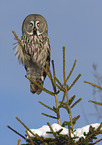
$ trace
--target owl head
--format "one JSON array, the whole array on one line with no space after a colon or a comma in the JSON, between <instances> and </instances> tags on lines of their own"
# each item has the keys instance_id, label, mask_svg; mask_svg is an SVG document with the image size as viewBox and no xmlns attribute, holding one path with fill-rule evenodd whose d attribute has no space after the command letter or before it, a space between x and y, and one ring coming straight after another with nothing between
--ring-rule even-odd
<instances>
[{"instance_id":1,"label":"owl head","mask_svg":"<svg viewBox=\"0 0 102 145\"><path fill-rule=\"evenodd\" d=\"M22 26L22 34L26 33L24 34L32 36L34 35L38 35L38 36L44 33L47 33L48 31L47 23L43 16L42 16L38 14L31 14L27 16L24 20Z\"/></svg>"}]
</instances>

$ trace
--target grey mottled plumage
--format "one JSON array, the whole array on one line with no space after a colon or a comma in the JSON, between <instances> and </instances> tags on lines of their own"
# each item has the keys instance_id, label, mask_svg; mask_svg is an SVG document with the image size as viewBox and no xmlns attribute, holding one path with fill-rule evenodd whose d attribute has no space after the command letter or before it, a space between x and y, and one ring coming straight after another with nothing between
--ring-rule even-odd
<instances>
[{"instance_id":1,"label":"grey mottled plumage","mask_svg":"<svg viewBox=\"0 0 102 145\"><path fill-rule=\"evenodd\" d=\"M48 35L48 30L47 23L43 16L42 16L38 14L30 14L32 15L28 15L23 22L22 27L22 33L21 42L23 46L22 49L20 44L18 44L18 46L16 50L16 54L19 61L20 62L23 64L27 72L27 76L28 74L30 78L38 83L43 86L43 83L46 76L46 74L43 69L42 67L46 67L46 62L48 62L50 66L50 45ZM32 93L35 93L40 94L42 90L32 83L30 83L30 89Z\"/></svg>"}]
</instances>

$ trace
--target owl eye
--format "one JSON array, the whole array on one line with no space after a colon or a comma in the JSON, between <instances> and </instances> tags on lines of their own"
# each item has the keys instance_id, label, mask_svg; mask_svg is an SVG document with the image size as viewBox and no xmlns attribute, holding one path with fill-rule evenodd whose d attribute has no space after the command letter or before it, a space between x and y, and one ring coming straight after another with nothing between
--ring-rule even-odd
<instances>
[{"instance_id":1,"label":"owl eye","mask_svg":"<svg viewBox=\"0 0 102 145\"><path fill-rule=\"evenodd\" d=\"M33 25L34 24L30 22L29 26L30 25L31 28Z\"/></svg>"},{"instance_id":2,"label":"owl eye","mask_svg":"<svg viewBox=\"0 0 102 145\"><path fill-rule=\"evenodd\" d=\"M39 23L37 23L38 28L39 27Z\"/></svg>"}]
</instances>

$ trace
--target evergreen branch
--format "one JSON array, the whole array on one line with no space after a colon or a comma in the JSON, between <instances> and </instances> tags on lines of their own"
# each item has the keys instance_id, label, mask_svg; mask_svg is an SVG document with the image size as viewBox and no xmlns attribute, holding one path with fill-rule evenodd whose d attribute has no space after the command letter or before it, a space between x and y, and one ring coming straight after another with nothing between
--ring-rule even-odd
<instances>
[{"instance_id":1,"label":"evergreen branch","mask_svg":"<svg viewBox=\"0 0 102 145\"><path fill-rule=\"evenodd\" d=\"M27 130L34 136L40 138L38 135L33 133L22 121L17 117L16 118Z\"/></svg>"},{"instance_id":2,"label":"evergreen branch","mask_svg":"<svg viewBox=\"0 0 102 145\"><path fill-rule=\"evenodd\" d=\"M63 46L63 77L65 83L65 46Z\"/></svg>"},{"instance_id":3,"label":"evergreen branch","mask_svg":"<svg viewBox=\"0 0 102 145\"><path fill-rule=\"evenodd\" d=\"M102 131L102 124L101 122L99 126L96 130L99 131L101 129Z\"/></svg>"},{"instance_id":4,"label":"evergreen branch","mask_svg":"<svg viewBox=\"0 0 102 145\"><path fill-rule=\"evenodd\" d=\"M69 133L68 131L69 135L68 133L69 138L68 139L68 143L70 143L71 137L71 131L70 122L66 121L64 121L62 125L62 127L64 127L68 125L68 129Z\"/></svg>"},{"instance_id":5,"label":"evergreen branch","mask_svg":"<svg viewBox=\"0 0 102 145\"><path fill-rule=\"evenodd\" d=\"M57 118L58 124L61 125L60 115L59 110L59 106L58 101L57 94L55 94L55 98L56 106Z\"/></svg>"},{"instance_id":6,"label":"evergreen branch","mask_svg":"<svg viewBox=\"0 0 102 145\"><path fill-rule=\"evenodd\" d=\"M59 119L57 117L53 116L43 113L41 113L41 114L54 119Z\"/></svg>"},{"instance_id":7,"label":"evergreen branch","mask_svg":"<svg viewBox=\"0 0 102 145\"><path fill-rule=\"evenodd\" d=\"M100 139L98 140L92 144L97 144L98 142L102 141L102 139Z\"/></svg>"},{"instance_id":8,"label":"evergreen branch","mask_svg":"<svg viewBox=\"0 0 102 145\"><path fill-rule=\"evenodd\" d=\"M47 69L44 67L43 68L46 73L50 79L53 87L54 92L56 92L56 87L53 80L51 72L49 67L48 62L46 62L47 68ZM48 69L48 71L46 70Z\"/></svg>"},{"instance_id":9,"label":"evergreen branch","mask_svg":"<svg viewBox=\"0 0 102 145\"><path fill-rule=\"evenodd\" d=\"M49 67L48 62L46 62L47 69L45 68L49 72L50 78L52 79L52 74L50 70L50 67ZM48 70L47 69L48 69Z\"/></svg>"},{"instance_id":10,"label":"evergreen branch","mask_svg":"<svg viewBox=\"0 0 102 145\"><path fill-rule=\"evenodd\" d=\"M62 88L64 89L63 86L56 76L55 75L55 79L57 82L61 87Z\"/></svg>"},{"instance_id":11,"label":"evergreen branch","mask_svg":"<svg viewBox=\"0 0 102 145\"><path fill-rule=\"evenodd\" d=\"M35 136L35 135L24 123L17 117L15 118L28 130L31 134Z\"/></svg>"},{"instance_id":12,"label":"evergreen branch","mask_svg":"<svg viewBox=\"0 0 102 145\"><path fill-rule=\"evenodd\" d=\"M72 120L71 109L69 105L67 104L69 103L68 90L65 79L65 46L63 46L63 76L64 82L65 90L67 101L66 105L68 106L65 108L69 111L69 115L71 123L72 132L73 134L73 127ZM69 136L71 136L70 132L69 130ZM70 130L70 128L68 129ZM68 108L69 109L67 109L67 108Z\"/></svg>"},{"instance_id":13,"label":"evergreen branch","mask_svg":"<svg viewBox=\"0 0 102 145\"><path fill-rule=\"evenodd\" d=\"M77 116L72 119L73 121L73 126L76 122L80 117L80 115Z\"/></svg>"},{"instance_id":14,"label":"evergreen branch","mask_svg":"<svg viewBox=\"0 0 102 145\"><path fill-rule=\"evenodd\" d=\"M97 104L97 105L101 105L102 107L102 103L94 101L89 100L89 102Z\"/></svg>"},{"instance_id":15,"label":"evergreen branch","mask_svg":"<svg viewBox=\"0 0 102 145\"><path fill-rule=\"evenodd\" d=\"M52 108L46 105L40 101L38 101L40 104L49 109L55 112L57 111Z\"/></svg>"},{"instance_id":16,"label":"evergreen branch","mask_svg":"<svg viewBox=\"0 0 102 145\"><path fill-rule=\"evenodd\" d=\"M90 125L88 134L86 136L84 140L78 143L79 144L81 144L89 142L92 140L92 136L95 135L96 137L97 131L99 131L101 129L102 125L102 122L96 130L93 129L95 128Z\"/></svg>"},{"instance_id":17,"label":"evergreen branch","mask_svg":"<svg viewBox=\"0 0 102 145\"><path fill-rule=\"evenodd\" d=\"M22 121L17 117L16 118L28 131L35 137L43 142L43 140L38 134L34 134Z\"/></svg>"},{"instance_id":18,"label":"evergreen branch","mask_svg":"<svg viewBox=\"0 0 102 145\"><path fill-rule=\"evenodd\" d=\"M26 140L26 138L18 132L12 128L8 125L7 126L8 128L17 134L21 137Z\"/></svg>"},{"instance_id":19,"label":"evergreen branch","mask_svg":"<svg viewBox=\"0 0 102 145\"><path fill-rule=\"evenodd\" d=\"M65 94L65 91L63 97L62 101L59 101L60 105L59 106L60 109L64 104Z\"/></svg>"},{"instance_id":20,"label":"evergreen branch","mask_svg":"<svg viewBox=\"0 0 102 145\"><path fill-rule=\"evenodd\" d=\"M56 95L52 92L44 88L36 82L32 80L32 79L25 75L25 76L29 81L33 83L44 91L49 94L53 96L54 96Z\"/></svg>"},{"instance_id":21,"label":"evergreen branch","mask_svg":"<svg viewBox=\"0 0 102 145\"><path fill-rule=\"evenodd\" d=\"M64 102L65 98L65 91L63 97L62 102Z\"/></svg>"},{"instance_id":22,"label":"evergreen branch","mask_svg":"<svg viewBox=\"0 0 102 145\"><path fill-rule=\"evenodd\" d=\"M61 125L60 117L58 105L58 100L56 92L56 87L52 77L52 75L48 65L47 65L48 71L46 69L47 68L42 68L45 70L46 74L49 70L49 75L50 73L49 77L52 83L54 92L55 92L54 97L55 95L56 108L57 117L58 121L58 124Z\"/></svg>"},{"instance_id":23,"label":"evergreen branch","mask_svg":"<svg viewBox=\"0 0 102 145\"><path fill-rule=\"evenodd\" d=\"M57 143L57 141L52 141L54 142L49 142L49 145L53 145Z\"/></svg>"},{"instance_id":24,"label":"evergreen branch","mask_svg":"<svg viewBox=\"0 0 102 145\"><path fill-rule=\"evenodd\" d=\"M76 83L79 78L80 78L81 74L79 74L76 78L68 89L69 91L75 83Z\"/></svg>"},{"instance_id":25,"label":"evergreen branch","mask_svg":"<svg viewBox=\"0 0 102 145\"><path fill-rule=\"evenodd\" d=\"M59 136L60 134L63 130L63 128L62 128L56 132Z\"/></svg>"},{"instance_id":26,"label":"evergreen branch","mask_svg":"<svg viewBox=\"0 0 102 145\"><path fill-rule=\"evenodd\" d=\"M64 89L57 84L56 85L61 92L61 90L64 91ZM58 92L59 92L59 91L58 90ZM58 93L57 92L57 94L58 94Z\"/></svg>"},{"instance_id":27,"label":"evergreen branch","mask_svg":"<svg viewBox=\"0 0 102 145\"><path fill-rule=\"evenodd\" d=\"M53 130L49 122L47 122L48 125L55 138L57 138L56 134Z\"/></svg>"},{"instance_id":28,"label":"evergreen branch","mask_svg":"<svg viewBox=\"0 0 102 145\"><path fill-rule=\"evenodd\" d=\"M51 77L49 77L52 83L53 87L55 87L55 86L52 75L50 68L48 64L48 61L46 64L47 68L47 70L45 67L46 71L47 71L48 68L49 76Z\"/></svg>"},{"instance_id":29,"label":"evergreen branch","mask_svg":"<svg viewBox=\"0 0 102 145\"><path fill-rule=\"evenodd\" d=\"M51 77L49 73L45 67L43 67L44 70L50 79L51 81ZM47 65L47 62L46 63Z\"/></svg>"},{"instance_id":30,"label":"evergreen branch","mask_svg":"<svg viewBox=\"0 0 102 145\"><path fill-rule=\"evenodd\" d=\"M77 59L75 59L73 66L68 76L67 75L67 79L65 81L67 82L71 75L76 65Z\"/></svg>"},{"instance_id":31,"label":"evergreen branch","mask_svg":"<svg viewBox=\"0 0 102 145\"><path fill-rule=\"evenodd\" d=\"M66 110L68 113L69 114L70 110L68 106L68 103L67 105L61 104L63 106L59 107L62 108L66 109ZM69 116L70 116L71 115L69 115Z\"/></svg>"},{"instance_id":32,"label":"evergreen branch","mask_svg":"<svg viewBox=\"0 0 102 145\"><path fill-rule=\"evenodd\" d=\"M76 96L75 95L73 96L69 99L69 105L71 105Z\"/></svg>"},{"instance_id":33,"label":"evergreen branch","mask_svg":"<svg viewBox=\"0 0 102 145\"><path fill-rule=\"evenodd\" d=\"M55 110L56 113L56 109L53 105L53 109Z\"/></svg>"},{"instance_id":34,"label":"evergreen branch","mask_svg":"<svg viewBox=\"0 0 102 145\"><path fill-rule=\"evenodd\" d=\"M12 30L12 34L13 33L15 37L18 41L22 49L22 52L24 52L22 43L21 42L21 41L16 34L15 31Z\"/></svg>"},{"instance_id":35,"label":"evergreen branch","mask_svg":"<svg viewBox=\"0 0 102 145\"><path fill-rule=\"evenodd\" d=\"M70 123L68 121L64 121L62 124L62 127L64 127L68 125Z\"/></svg>"},{"instance_id":36,"label":"evergreen branch","mask_svg":"<svg viewBox=\"0 0 102 145\"><path fill-rule=\"evenodd\" d=\"M30 137L29 133L26 131L28 137L31 142L31 145L35 145L33 141L32 137ZM44 145L47 145L46 141L45 143L43 137L38 138L38 136L36 136L37 138L38 139L43 142ZM37 134L36 133L36 135L37 135Z\"/></svg>"},{"instance_id":37,"label":"evergreen branch","mask_svg":"<svg viewBox=\"0 0 102 145\"><path fill-rule=\"evenodd\" d=\"M62 87L63 87L66 82L67 82L73 71L75 67L77 60L78 59L76 59L70 72L66 80L65 79L65 83L63 85L60 83ZM68 89L68 90L71 89L72 86L74 85L81 75L82 74L79 74L72 84ZM58 91L58 92L59 93L61 90Z\"/></svg>"},{"instance_id":38,"label":"evergreen branch","mask_svg":"<svg viewBox=\"0 0 102 145\"><path fill-rule=\"evenodd\" d=\"M80 98L70 107L72 108L83 99L81 98Z\"/></svg>"},{"instance_id":39,"label":"evergreen branch","mask_svg":"<svg viewBox=\"0 0 102 145\"><path fill-rule=\"evenodd\" d=\"M60 117L58 105L58 100L56 92L56 85L53 80L52 75L50 69L48 65L48 63L46 63L47 67L47 69L43 67L44 70L47 74L49 71L49 77L52 83L54 92L55 92L54 97L55 95L56 108L57 117L58 123L59 124L61 125ZM54 73L55 76L55 69L53 73ZM47 70L48 68L48 72Z\"/></svg>"},{"instance_id":40,"label":"evergreen branch","mask_svg":"<svg viewBox=\"0 0 102 145\"><path fill-rule=\"evenodd\" d=\"M56 87L55 74L55 69L54 64L54 60L52 60L52 63L53 73L54 85L53 83L55 91L54 91L56 94Z\"/></svg>"},{"instance_id":41,"label":"evergreen branch","mask_svg":"<svg viewBox=\"0 0 102 145\"><path fill-rule=\"evenodd\" d=\"M69 139L68 142L70 143L71 138L71 134L70 122L67 122L68 124L69 135ZM73 128L72 129L72 134L73 132ZM73 126L71 124L71 126L72 128Z\"/></svg>"},{"instance_id":42,"label":"evergreen branch","mask_svg":"<svg viewBox=\"0 0 102 145\"><path fill-rule=\"evenodd\" d=\"M67 108L66 108L69 111L69 117L70 117L71 127L72 128L72 133L73 133L73 123L72 122L71 108L69 104L68 90L67 90L67 87L65 86L66 98L67 98L67 104L66 104L67 105ZM71 134L68 135L71 136ZM68 105L67 105L68 104ZM67 108L68 108L68 109ZM70 132L69 133L70 133Z\"/></svg>"},{"instance_id":43,"label":"evergreen branch","mask_svg":"<svg viewBox=\"0 0 102 145\"><path fill-rule=\"evenodd\" d=\"M62 104L62 106L64 106L69 105L67 104L69 103L60 101L58 102Z\"/></svg>"},{"instance_id":44,"label":"evergreen branch","mask_svg":"<svg viewBox=\"0 0 102 145\"><path fill-rule=\"evenodd\" d=\"M73 129L72 118L70 105L68 105L69 103L68 90L65 79L65 46L63 46L63 76L65 89L66 97L67 101L66 105L66 109L69 111L69 115L71 123L72 132L73 134ZM71 136L70 131L69 132L69 136ZM70 130L69 126L68 129Z\"/></svg>"},{"instance_id":45,"label":"evergreen branch","mask_svg":"<svg viewBox=\"0 0 102 145\"><path fill-rule=\"evenodd\" d=\"M91 141L93 139L91 137L94 135L96 135L96 130L93 129L90 133L90 128L91 126L93 128L91 125L89 128L89 132L87 136L85 137L84 142L86 142L86 143Z\"/></svg>"},{"instance_id":46,"label":"evergreen branch","mask_svg":"<svg viewBox=\"0 0 102 145\"><path fill-rule=\"evenodd\" d=\"M81 75L80 73L75 80L73 82L69 88L68 86L68 90L70 90L72 87L74 85ZM67 82L65 79L65 84ZM64 82L62 86L63 88L64 84ZM59 93L61 90L58 91L58 92Z\"/></svg>"},{"instance_id":47,"label":"evergreen branch","mask_svg":"<svg viewBox=\"0 0 102 145\"><path fill-rule=\"evenodd\" d=\"M64 91L65 90L62 84L61 84L61 82L58 80L58 78L55 76L55 79L57 81L58 84L55 85L60 89L58 90L57 95L61 90ZM58 85L58 84L60 84ZM61 85L59 86L59 85Z\"/></svg>"},{"instance_id":48,"label":"evergreen branch","mask_svg":"<svg viewBox=\"0 0 102 145\"><path fill-rule=\"evenodd\" d=\"M52 64L53 72L54 84L56 84L55 77L55 71L54 60L52 60Z\"/></svg>"},{"instance_id":49,"label":"evergreen branch","mask_svg":"<svg viewBox=\"0 0 102 145\"><path fill-rule=\"evenodd\" d=\"M32 139L26 129L26 133L28 137L31 142L32 145L35 145Z\"/></svg>"},{"instance_id":50,"label":"evergreen branch","mask_svg":"<svg viewBox=\"0 0 102 145\"><path fill-rule=\"evenodd\" d=\"M62 90L59 90L55 93L57 94Z\"/></svg>"},{"instance_id":51,"label":"evergreen branch","mask_svg":"<svg viewBox=\"0 0 102 145\"><path fill-rule=\"evenodd\" d=\"M84 83L86 83L98 88L98 89L102 90L102 87L99 86L90 82L84 81Z\"/></svg>"},{"instance_id":52,"label":"evergreen branch","mask_svg":"<svg viewBox=\"0 0 102 145\"><path fill-rule=\"evenodd\" d=\"M21 139L18 139L18 144L16 145L20 145Z\"/></svg>"}]
</instances>

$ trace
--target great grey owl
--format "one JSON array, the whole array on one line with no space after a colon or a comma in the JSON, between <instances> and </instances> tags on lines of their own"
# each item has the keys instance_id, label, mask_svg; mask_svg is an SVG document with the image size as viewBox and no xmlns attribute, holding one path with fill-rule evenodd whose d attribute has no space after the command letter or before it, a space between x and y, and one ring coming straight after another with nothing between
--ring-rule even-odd
<instances>
[{"instance_id":1,"label":"great grey owl","mask_svg":"<svg viewBox=\"0 0 102 145\"><path fill-rule=\"evenodd\" d=\"M46 67L46 63L47 61L49 66L50 64L50 45L48 35L48 30L47 23L43 16L42 16L38 14L29 14L24 20L22 26L22 32L21 41L22 47L18 42L18 45L16 51L16 55L20 63L21 62L23 64L27 72L27 74L32 80L36 82L42 86L43 86L44 80L46 76L46 74L44 71L43 67L47 68ZM30 83L30 89L33 94L35 93L40 94L42 90L42 89L37 86L31 82Z\"/></svg>"}]
</instances>

